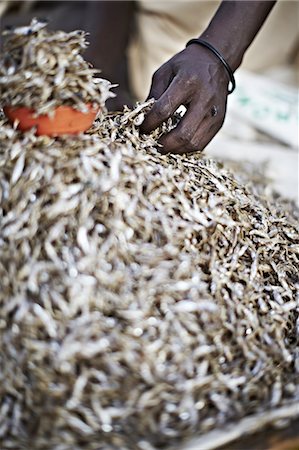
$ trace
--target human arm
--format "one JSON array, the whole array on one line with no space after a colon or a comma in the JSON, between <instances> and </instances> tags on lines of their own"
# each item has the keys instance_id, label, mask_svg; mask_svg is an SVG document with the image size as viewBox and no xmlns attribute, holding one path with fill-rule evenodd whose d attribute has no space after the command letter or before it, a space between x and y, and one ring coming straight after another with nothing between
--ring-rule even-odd
<instances>
[{"instance_id":1,"label":"human arm","mask_svg":"<svg viewBox=\"0 0 299 450\"><path fill-rule=\"evenodd\" d=\"M223 65L220 61L208 48L195 44L191 44L160 67L155 73L153 77L149 98L155 97L156 101L142 124L142 131L147 133L154 129L173 114L181 104L187 107L187 112L176 128L161 138L162 152L184 153L201 150L205 147L220 129L225 117L229 78ZM264 22L275 3L274 1L223 1L215 14L206 30L201 34L200 38L212 44L223 56L233 71L237 69L241 63L245 53ZM215 115L215 105L217 111Z\"/></svg>"}]
</instances>

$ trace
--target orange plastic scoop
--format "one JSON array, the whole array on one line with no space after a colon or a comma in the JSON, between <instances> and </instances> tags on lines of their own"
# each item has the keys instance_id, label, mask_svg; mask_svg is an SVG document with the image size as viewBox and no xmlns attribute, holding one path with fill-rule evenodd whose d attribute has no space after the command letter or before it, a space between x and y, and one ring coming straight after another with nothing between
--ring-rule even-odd
<instances>
[{"instance_id":1,"label":"orange plastic scoop","mask_svg":"<svg viewBox=\"0 0 299 450\"><path fill-rule=\"evenodd\" d=\"M54 116L52 117L45 115L34 117L34 110L24 107L4 107L4 111L9 120L13 123L16 119L19 121L18 128L23 131L25 131L33 127L36 127L36 135L42 135L55 136L65 134L77 134L85 131L90 128L98 112L99 108L93 108L92 105L88 105L89 111L85 113L79 111L69 106L60 106L56 108Z\"/></svg>"}]
</instances>

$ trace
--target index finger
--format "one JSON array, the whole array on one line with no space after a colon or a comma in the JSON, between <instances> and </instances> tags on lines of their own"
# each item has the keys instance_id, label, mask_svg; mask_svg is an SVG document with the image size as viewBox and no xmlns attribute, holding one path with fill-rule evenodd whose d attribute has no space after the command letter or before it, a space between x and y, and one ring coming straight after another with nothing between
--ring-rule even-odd
<instances>
[{"instance_id":1,"label":"index finger","mask_svg":"<svg viewBox=\"0 0 299 450\"><path fill-rule=\"evenodd\" d=\"M181 119L177 126L168 133L162 136L159 142L163 147L160 149L161 153L184 153L198 150L198 142L194 142L194 138L204 119L206 114L205 111L205 99L198 97L190 104L185 115Z\"/></svg>"},{"instance_id":2,"label":"index finger","mask_svg":"<svg viewBox=\"0 0 299 450\"><path fill-rule=\"evenodd\" d=\"M147 100L153 98L157 101L161 96L164 93L171 82L173 78L173 74L168 65L166 64L162 66L161 65L160 69L155 72L152 78L152 81L150 91Z\"/></svg>"},{"instance_id":3,"label":"index finger","mask_svg":"<svg viewBox=\"0 0 299 450\"><path fill-rule=\"evenodd\" d=\"M188 94L185 89L186 86L182 78L177 75L166 90L161 96L154 104L151 110L147 114L143 123L140 130L144 133L149 133L160 125L170 117L171 117L181 104L183 104L190 101Z\"/></svg>"}]
</instances>

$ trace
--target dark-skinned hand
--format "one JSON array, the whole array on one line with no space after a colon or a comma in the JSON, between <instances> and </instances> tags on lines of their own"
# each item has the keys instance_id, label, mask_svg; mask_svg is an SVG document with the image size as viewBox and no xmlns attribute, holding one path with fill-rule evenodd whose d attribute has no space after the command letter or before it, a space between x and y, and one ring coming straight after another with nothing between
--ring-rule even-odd
<instances>
[{"instance_id":1,"label":"dark-skinned hand","mask_svg":"<svg viewBox=\"0 0 299 450\"><path fill-rule=\"evenodd\" d=\"M155 98L155 103L147 115L141 127L142 132L149 133L174 114L180 105L184 105L188 109L175 129L161 137L160 143L163 147L159 150L163 153L185 153L203 150L219 130L224 122L226 109L228 86L228 77L224 67L210 50L195 44L191 44L160 67L153 76L151 88L148 98Z\"/></svg>"}]
</instances>

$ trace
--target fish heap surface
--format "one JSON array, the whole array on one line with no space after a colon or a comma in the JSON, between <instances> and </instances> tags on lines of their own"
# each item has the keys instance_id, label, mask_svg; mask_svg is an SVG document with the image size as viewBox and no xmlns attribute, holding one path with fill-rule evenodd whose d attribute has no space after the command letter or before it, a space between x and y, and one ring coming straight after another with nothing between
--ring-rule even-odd
<instances>
[{"instance_id":1,"label":"fish heap surface","mask_svg":"<svg viewBox=\"0 0 299 450\"><path fill-rule=\"evenodd\" d=\"M161 155L156 148L157 131L149 136L140 134L138 129L150 102L118 114L104 114L89 132L75 137L36 137L33 130L22 135L3 119L0 125L0 449L70 450L149 450L171 445L197 433L202 434L251 414L299 402L298 304L299 243L298 212L295 206L245 183L214 161L197 156Z\"/></svg>"}]
</instances>

